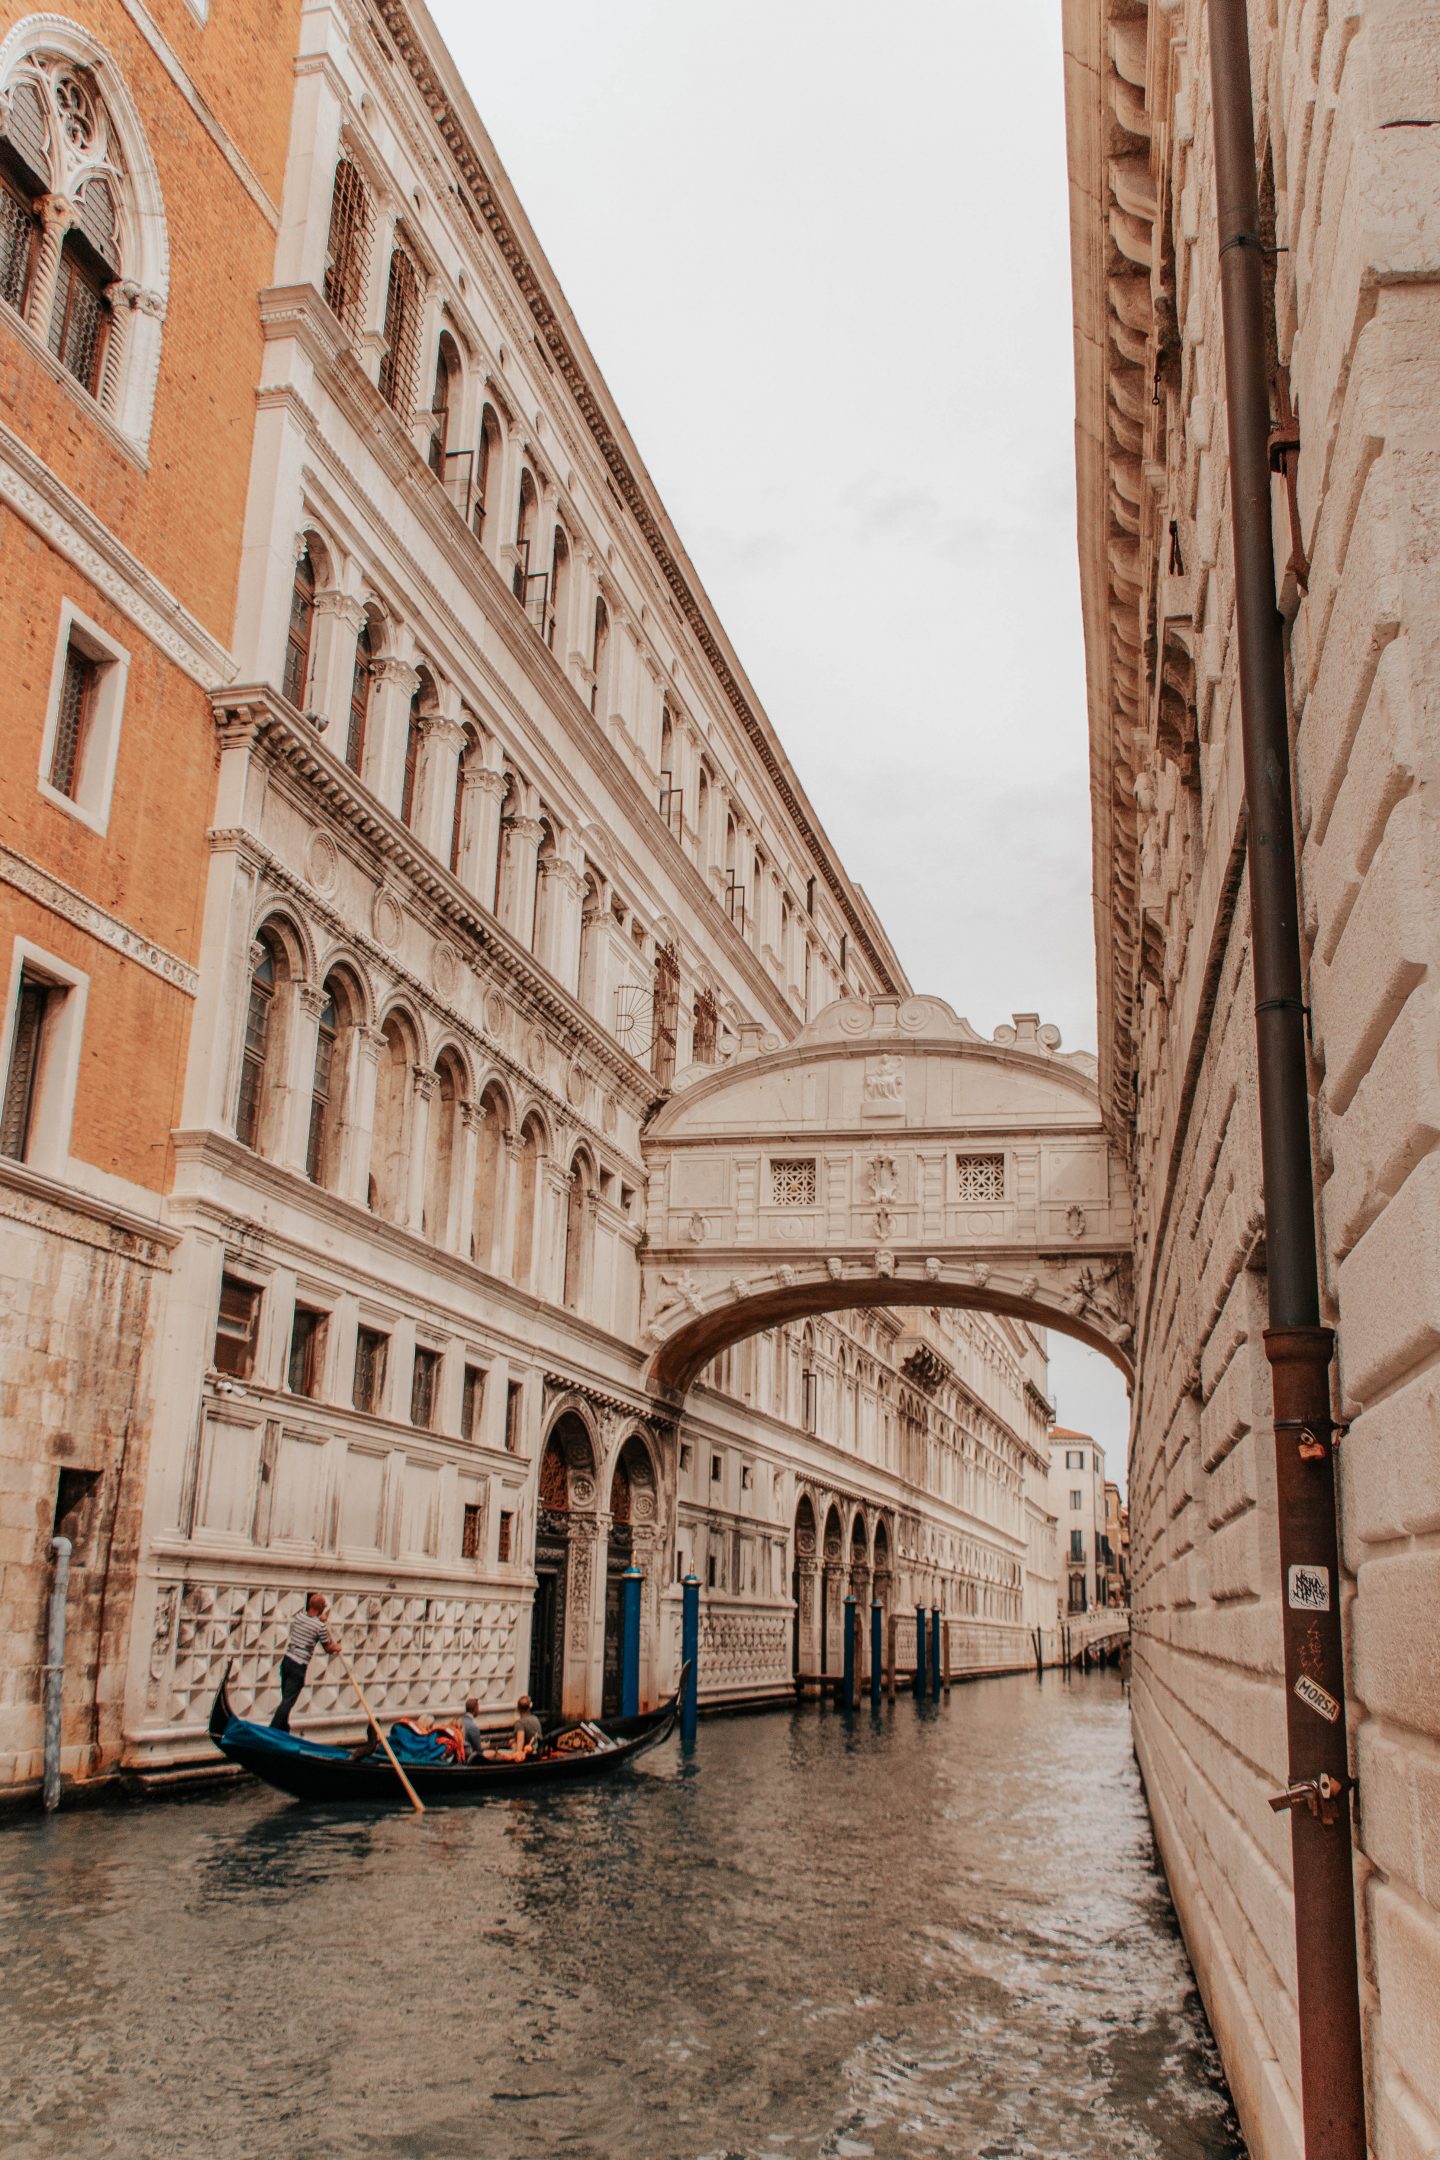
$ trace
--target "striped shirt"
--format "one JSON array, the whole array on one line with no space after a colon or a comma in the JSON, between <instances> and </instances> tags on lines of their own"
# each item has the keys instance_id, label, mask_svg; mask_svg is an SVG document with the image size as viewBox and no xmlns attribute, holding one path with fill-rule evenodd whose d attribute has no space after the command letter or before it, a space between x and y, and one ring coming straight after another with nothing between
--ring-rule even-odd
<instances>
[{"instance_id":1,"label":"striped shirt","mask_svg":"<svg viewBox=\"0 0 1440 2160\"><path fill-rule=\"evenodd\" d=\"M284 1656L302 1667L307 1666L316 1647L330 1638L329 1621L302 1612L292 1620Z\"/></svg>"}]
</instances>

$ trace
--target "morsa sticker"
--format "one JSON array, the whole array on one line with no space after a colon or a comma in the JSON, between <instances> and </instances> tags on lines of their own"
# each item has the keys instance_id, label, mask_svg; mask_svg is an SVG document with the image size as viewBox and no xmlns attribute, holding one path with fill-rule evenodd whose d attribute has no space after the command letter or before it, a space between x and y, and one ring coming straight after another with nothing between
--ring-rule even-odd
<instances>
[{"instance_id":1,"label":"morsa sticker","mask_svg":"<svg viewBox=\"0 0 1440 2160\"><path fill-rule=\"evenodd\" d=\"M1329 1570L1325 1567L1312 1564L1296 1564L1290 1566L1288 1572L1288 1602L1291 1608L1306 1611L1329 1611L1331 1603Z\"/></svg>"},{"instance_id":2,"label":"morsa sticker","mask_svg":"<svg viewBox=\"0 0 1440 2160\"><path fill-rule=\"evenodd\" d=\"M1340 1717L1340 1704L1326 1689L1307 1675L1301 1674L1294 1686L1294 1693L1303 1702L1332 1724Z\"/></svg>"}]
</instances>

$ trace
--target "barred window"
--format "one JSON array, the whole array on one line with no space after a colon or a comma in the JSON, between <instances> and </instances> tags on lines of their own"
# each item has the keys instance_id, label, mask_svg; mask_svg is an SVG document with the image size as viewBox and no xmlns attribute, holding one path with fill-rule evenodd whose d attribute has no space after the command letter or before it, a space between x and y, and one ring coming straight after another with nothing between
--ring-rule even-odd
<instances>
[{"instance_id":1,"label":"barred window","mask_svg":"<svg viewBox=\"0 0 1440 2160\"><path fill-rule=\"evenodd\" d=\"M76 798L99 671L97 662L82 651L71 641L66 648L49 779L53 788L72 799Z\"/></svg>"},{"instance_id":2,"label":"barred window","mask_svg":"<svg viewBox=\"0 0 1440 2160\"><path fill-rule=\"evenodd\" d=\"M335 172L323 289L326 300L353 337L363 329L371 236L371 213L368 191L349 153L342 153Z\"/></svg>"},{"instance_id":3,"label":"barred window","mask_svg":"<svg viewBox=\"0 0 1440 2160\"><path fill-rule=\"evenodd\" d=\"M350 695L345 759L348 766L357 773L362 770L366 730L371 692L373 660L373 644L368 617L361 627L357 640Z\"/></svg>"},{"instance_id":4,"label":"barred window","mask_svg":"<svg viewBox=\"0 0 1440 2160\"><path fill-rule=\"evenodd\" d=\"M227 1273L222 1276L212 1360L214 1367L222 1373L240 1380L249 1380L254 1367L262 1294L259 1287Z\"/></svg>"},{"instance_id":5,"label":"barred window","mask_svg":"<svg viewBox=\"0 0 1440 2160\"><path fill-rule=\"evenodd\" d=\"M436 1350L416 1348L412 1376L411 1409L411 1424L421 1429L430 1429L433 1424L436 1388L440 1364L440 1353Z\"/></svg>"},{"instance_id":6,"label":"barred window","mask_svg":"<svg viewBox=\"0 0 1440 2160\"><path fill-rule=\"evenodd\" d=\"M661 1086L669 1086L674 1076L678 1022L680 973L678 956L672 944L657 945L654 959L652 1073Z\"/></svg>"},{"instance_id":7,"label":"barred window","mask_svg":"<svg viewBox=\"0 0 1440 2160\"><path fill-rule=\"evenodd\" d=\"M0 1155L25 1161L30 1138L45 1027L55 993L52 986L22 972L0 1112Z\"/></svg>"},{"instance_id":8,"label":"barred window","mask_svg":"<svg viewBox=\"0 0 1440 2160\"><path fill-rule=\"evenodd\" d=\"M1005 1199L1004 1154L979 1154L957 1156L957 1199L962 1202L999 1201Z\"/></svg>"},{"instance_id":9,"label":"barred window","mask_svg":"<svg viewBox=\"0 0 1440 2160\"><path fill-rule=\"evenodd\" d=\"M712 993L706 988L696 993L694 1012L693 1059L696 1063L714 1063L717 1057L719 1017L718 1005Z\"/></svg>"},{"instance_id":10,"label":"barred window","mask_svg":"<svg viewBox=\"0 0 1440 2160\"><path fill-rule=\"evenodd\" d=\"M49 346L62 366L91 396L98 392L105 334L110 311L105 295L106 276L89 258L89 254L72 231L64 243L49 331Z\"/></svg>"},{"instance_id":11,"label":"barred window","mask_svg":"<svg viewBox=\"0 0 1440 2160\"><path fill-rule=\"evenodd\" d=\"M466 1559L478 1559L481 1555L481 1542L483 1527L483 1507L477 1503L465 1503L463 1509L461 1544L461 1558Z\"/></svg>"},{"instance_id":12,"label":"barred window","mask_svg":"<svg viewBox=\"0 0 1440 2160\"><path fill-rule=\"evenodd\" d=\"M4 174L0 172L0 300L18 312L24 313L38 227L31 207Z\"/></svg>"},{"instance_id":13,"label":"barred window","mask_svg":"<svg viewBox=\"0 0 1440 2160\"><path fill-rule=\"evenodd\" d=\"M771 1203L778 1207L803 1208L815 1206L817 1197L816 1158L771 1158Z\"/></svg>"},{"instance_id":14,"label":"barred window","mask_svg":"<svg viewBox=\"0 0 1440 2160\"><path fill-rule=\"evenodd\" d=\"M498 1522L497 1563L508 1564L512 1561L514 1516L512 1511L500 1511Z\"/></svg>"},{"instance_id":15,"label":"barred window","mask_svg":"<svg viewBox=\"0 0 1440 2160\"><path fill-rule=\"evenodd\" d=\"M421 312L421 285L415 262L404 244L396 246L390 262L384 325L386 349L380 368L379 387L382 396L407 423L415 407Z\"/></svg>"},{"instance_id":16,"label":"barred window","mask_svg":"<svg viewBox=\"0 0 1440 2160\"><path fill-rule=\"evenodd\" d=\"M318 1023L307 1146L307 1174L313 1182L321 1182L325 1167L334 1058L338 1033L338 1015L334 997L332 993L327 998Z\"/></svg>"},{"instance_id":17,"label":"barred window","mask_svg":"<svg viewBox=\"0 0 1440 2160\"><path fill-rule=\"evenodd\" d=\"M352 1395L354 1407L362 1412L379 1413L383 1399L387 1362L389 1337L382 1331L362 1326L358 1329Z\"/></svg>"}]
</instances>

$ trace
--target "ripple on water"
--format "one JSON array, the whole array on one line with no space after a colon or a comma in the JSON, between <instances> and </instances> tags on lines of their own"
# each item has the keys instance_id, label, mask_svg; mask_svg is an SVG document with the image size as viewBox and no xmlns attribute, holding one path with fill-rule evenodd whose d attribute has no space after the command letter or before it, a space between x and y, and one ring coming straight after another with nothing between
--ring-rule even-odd
<instances>
[{"instance_id":1,"label":"ripple on water","mask_svg":"<svg viewBox=\"0 0 1440 2160\"><path fill-rule=\"evenodd\" d=\"M813 1711L707 1724L689 1764L673 1745L607 1788L461 1810L373 1817L301 1811L258 1789L189 1804L17 1824L1 1835L0 2110L10 2152L40 2160L199 2156L206 2160L448 2160L619 2160L922 2160L945 2153L993 2160L1234 2160L1243 2152L1152 1850L1119 1691L1105 1677L1071 1683L985 1682L921 1712L908 1702L852 1721Z\"/></svg>"}]
</instances>

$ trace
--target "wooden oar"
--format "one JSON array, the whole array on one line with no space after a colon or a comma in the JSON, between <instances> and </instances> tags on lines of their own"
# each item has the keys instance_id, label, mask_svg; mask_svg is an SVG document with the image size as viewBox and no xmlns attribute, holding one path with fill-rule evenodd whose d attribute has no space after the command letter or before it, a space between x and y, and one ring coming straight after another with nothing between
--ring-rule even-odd
<instances>
[{"instance_id":1,"label":"wooden oar","mask_svg":"<svg viewBox=\"0 0 1440 2160\"><path fill-rule=\"evenodd\" d=\"M425 1813L424 1804L408 1778L396 1755L390 1742L381 1730L364 1693L342 1650L337 1648L336 1654L359 1700L371 1729L375 1732L386 1755L416 1812Z\"/></svg>"}]
</instances>

